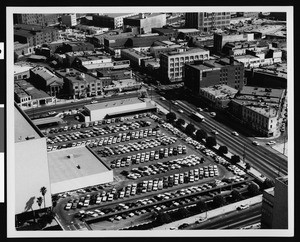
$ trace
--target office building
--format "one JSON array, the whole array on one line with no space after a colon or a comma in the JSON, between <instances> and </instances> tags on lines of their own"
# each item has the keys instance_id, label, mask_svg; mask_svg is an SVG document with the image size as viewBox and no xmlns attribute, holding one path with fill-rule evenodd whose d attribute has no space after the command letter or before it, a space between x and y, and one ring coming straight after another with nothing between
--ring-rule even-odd
<instances>
[{"instance_id":1,"label":"office building","mask_svg":"<svg viewBox=\"0 0 300 242\"><path fill-rule=\"evenodd\" d=\"M14 163L15 171L15 188L9 188L14 190L14 197L16 220L18 223L18 218L27 213L32 213L32 212L40 209L36 201L38 197L43 197L44 201L42 207L48 208L52 206L51 190L47 154L47 149L46 138L36 126L32 122L26 114L20 109L15 102L14 109L14 148L15 158ZM40 191L41 187L45 187L47 191L44 197L42 195Z\"/></svg>"},{"instance_id":2,"label":"office building","mask_svg":"<svg viewBox=\"0 0 300 242\"><path fill-rule=\"evenodd\" d=\"M250 128L258 134L266 137L270 137L276 135L279 129L279 120L283 106L286 91L283 89L259 88L259 87L244 86L242 90L232 100L230 106L230 112L239 119L245 125Z\"/></svg>"},{"instance_id":3,"label":"office building","mask_svg":"<svg viewBox=\"0 0 300 242\"><path fill-rule=\"evenodd\" d=\"M288 176L280 177L275 179L275 186L271 188L264 190L263 195L262 208L261 225L261 229L288 229L288 204L289 206L288 199Z\"/></svg>"},{"instance_id":4,"label":"office building","mask_svg":"<svg viewBox=\"0 0 300 242\"><path fill-rule=\"evenodd\" d=\"M154 28L160 28L166 25L166 14L162 13L140 13L140 14L133 16L124 18L123 21L124 28L133 27L137 27L138 29L139 34L151 33L151 29Z\"/></svg>"},{"instance_id":5,"label":"office building","mask_svg":"<svg viewBox=\"0 0 300 242\"><path fill-rule=\"evenodd\" d=\"M36 66L38 67L33 68L30 70L32 83L39 89L43 90L51 96L55 96L56 97L60 93L63 88L63 78L57 76L51 71L45 67L41 66Z\"/></svg>"},{"instance_id":6,"label":"office building","mask_svg":"<svg viewBox=\"0 0 300 242\"><path fill-rule=\"evenodd\" d=\"M112 29L116 29L124 27L123 26L123 19L131 16L136 15L136 13L106 13L108 14L98 15L93 15L93 24L94 26L105 27Z\"/></svg>"},{"instance_id":7,"label":"office building","mask_svg":"<svg viewBox=\"0 0 300 242\"><path fill-rule=\"evenodd\" d=\"M30 69L34 68L33 67L33 66L28 65L25 63L19 63L14 65L14 80L19 80L28 79L30 76Z\"/></svg>"},{"instance_id":8,"label":"office building","mask_svg":"<svg viewBox=\"0 0 300 242\"><path fill-rule=\"evenodd\" d=\"M186 13L185 20L185 27L188 28L195 28L200 30L204 32L208 32L212 30L219 29L223 29L228 26L230 25L230 12L202 12L200 13Z\"/></svg>"},{"instance_id":9,"label":"office building","mask_svg":"<svg viewBox=\"0 0 300 242\"><path fill-rule=\"evenodd\" d=\"M199 95L201 92L201 88L209 87L224 84L228 86L239 90L242 89L245 83L244 72L244 68L243 64L236 61L232 58L223 58L216 60L208 60L186 64L184 68L184 74L185 72L184 80L185 86L193 92L194 94Z\"/></svg>"},{"instance_id":10,"label":"office building","mask_svg":"<svg viewBox=\"0 0 300 242\"><path fill-rule=\"evenodd\" d=\"M66 25L68 27L72 27L77 25L77 22L76 13L71 13L73 14L65 14L61 16L61 20L62 24Z\"/></svg>"},{"instance_id":11,"label":"office building","mask_svg":"<svg viewBox=\"0 0 300 242\"><path fill-rule=\"evenodd\" d=\"M183 69L185 64L188 63L200 60L208 60L209 58L209 51L203 49L197 48L192 48L188 49L184 48L179 48L175 51L174 51L166 53L161 53L160 58L160 63L161 79L166 82L175 82L182 81L183 77Z\"/></svg>"},{"instance_id":12,"label":"office building","mask_svg":"<svg viewBox=\"0 0 300 242\"><path fill-rule=\"evenodd\" d=\"M145 54L145 53L137 51L133 49L122 49L121 52L121 57L130 61L131 68L132 67L141 67L141 62L142 60L152 58L151 56Z\"/></svg>"}]
</instances>

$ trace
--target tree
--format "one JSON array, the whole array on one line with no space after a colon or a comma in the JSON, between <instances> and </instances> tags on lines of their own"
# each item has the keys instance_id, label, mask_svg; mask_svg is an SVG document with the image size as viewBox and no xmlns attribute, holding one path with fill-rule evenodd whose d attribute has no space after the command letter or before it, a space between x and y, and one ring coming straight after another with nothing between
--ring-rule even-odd
<instances>
[{"instance_id":1,"label":"tree","mask_svg":"<svg viewBox=\"0 0 300 242\"><path fill-rule=\"evenodd\" d=\"M47 191L46 187L42 186L44 187L41 187L40 191L43 197L44 203L44 209L46 206L45 199L45 195Z\"/></svg>"},{"instance_id":2,"label":"tree","mask_svg":"<svg viewBox=\"0 0 300 242\"><path fill-rule=\"evenodd\" d=\"M196 134L196 138L198 141L202 141L202 139L206 139L207 137L207 133L202 129L198 130L197 130Z\"/></svg>"},{"instance_id":3,"label":"tree","mask_svg":"<svg viewBox=\"0 0 300 242\"><path fill-rule=\"evenodd\" d=\"M194 130L196 130L194 125L190 123L191 124L188 124L185 130L186 134L191 135L196 131Z\"/></svg>"},{"instance_id":4,"label":"tree","mask_svg":"<svg viewBox=\"0 0 300 242\"><path fill-rule=\"evenodd\" d=\"M211 136L206 138L206 143L207 147L211 148L217 144L216 139L216 138Z\"/></svg>"},{"instance_id":5,"label":"tree","mask_svg":"<svg viewBox=\"0 0 300 242\"><path fill-rule=\"evenodd\" d=\"M251 167L250 163L247 162L246 165L246 170L249 170Z\"/></svg>"},{"instance_id":6,"label":"tree","mask_svg":"<svg viewBox=\"0 0 300 242\"><path fill-rule=\"evenodd\" d=\"M176 126L179 127L181 127L185 125L185 120L184 120L180 118L176 121Z\"/></svg>"},{"instance_id":7,"label":"tree","mask_svg":"<svg viewBox=\"0 0 300 242\"><path fill-rule=\"evenodd\" d=\"M234 164L238 164L236 163L240 162L240 157L238 155L233 155L231 158L231 162Z\"/></svg>"},{"instance_id":8,"label":"tree","mask_svg":"<svg viewBox=\"0 0 300 242\"><path fill-rule=\"evenodd\" d=\"M40 208L41 210L41 206L43 202L43 198L42 197L38 197L36 203L37 201L38 205Z\"/></svg>"},{"instance_id":9,"label":"tree","mask_svg":"<svg viewBox=\"0 0 300 242\"><path fill-rule=\"evenodd\" d=\"M216 207L220 207L224 205L225 204L225 200L223 196L219 195L217 195L213 197L213 205Z\"/></svg>"},{"instance_id":10,"label":"tree","mask_svg":"<svg viewBox=\"0 0 300 242\"><path fill-rule=\"evenodd\" d=\"M228 153L228 148L225 146L220 146L218 150L221 155Z\"/></svg>"},{"instance_id":11,"label":"tree","mask_svg":"<svg viewBox=\"0 0 300 242\"><path fill-rule=\"evenodd\" d=\"M180 218L185 218L189 216L190 214L190 212L186 209L188 208L183 207L178 210L178 214Z\"/></svg>"},{"instance_id":12,"label":"tree","mask_svg":"<svg viewBox=\"0 0 300 242\"><path fill-rule=\"evenodd\" d=\"M170 123L174 122L176 119L177 118L175 113L173 112L169 112L166 116L167 121Z\"/></svg>"},{"instance_id":13,"label":"tree","mask_svg":"<svg viewBox=\"0 0 300 242\"><path fill-rule=\"evenodd\" d=\"M201 201L197 202L196 207L201 211L206 211L207 209L207 205L203 200L199 200Z\"/></svg>"},{"instance_id":14,"label":"tree","mask_svg":"<svg viewBox=\"0 0 300 242\"><path fill-rule=\"evenodd\" d=\"M266 178L262 184L262 189L264 190L270 188L275 186L273 185L275 185L273 180L271 180L268 178Z\"/></svg>"},{"instance_id":15,"label":"tree","mask_svg":"<svg viewBox=\"0 0 300 242\"><path fill-rule=\"evenodd\" d=\"M254 185L253 183L249 185L247 191L248 189L248 191L251 196L255 196L259 194L259 188L255 183Z\"/></svg>"},{"instance_id":16,"label":"tree","mask_svg":"<svg viewBox=\"0 0 300 242\"><path fill-rule=\"evenodd\" d=\"M239 191L234 189L231 193L232 198L235 202L236 201L242 200L243 197Z\"/></svg>"},{"instance_id":17,"label":"tree","mask_svg":"<svg viewBox=\"0 0 300 242\"><path fill-rule=\"evenodd\" d=\"M167 213L159 212L157 216L157 220L160 224L164 224L172 222L172 220L169 214Z\"/></svg>"}]
</instances>

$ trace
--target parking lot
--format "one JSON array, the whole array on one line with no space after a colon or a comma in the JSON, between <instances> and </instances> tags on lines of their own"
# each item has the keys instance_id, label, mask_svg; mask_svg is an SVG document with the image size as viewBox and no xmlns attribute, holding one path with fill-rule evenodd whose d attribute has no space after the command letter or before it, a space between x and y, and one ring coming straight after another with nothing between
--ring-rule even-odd
<instances>
[{"instance_id":1,"label":"parking lot","mask_svg":"<svg viewBox=\"0 0 300 242\"><path fill-rule=\"evenodd\" d=\"M155 114L148 113L128 117L61 127L55 130L49 128L47 143L49 151L82 145L88 145L109 168L113 169L114 179L113 184L97 184L93 187L80 189L72 193L59 194L60 199L57 206L62 206L65 212L64 217L67 221L84 219L89 220L97 220L97 223L110 222L115 224L125 219L148 214L156 211L183 206L190 203L195 203L202 198L210 198L215 195L214 190L223 186L226 191L229 184L240 183L249 178L243 172L236 167L230 165L226 160L196 141L188 137L172 126L164 121Z\"/></svg>"}]
</instances>

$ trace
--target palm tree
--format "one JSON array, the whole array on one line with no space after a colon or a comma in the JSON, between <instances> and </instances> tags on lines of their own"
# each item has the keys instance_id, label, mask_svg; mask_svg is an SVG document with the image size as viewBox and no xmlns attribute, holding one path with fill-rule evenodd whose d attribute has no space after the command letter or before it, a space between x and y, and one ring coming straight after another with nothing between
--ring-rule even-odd
<instances>
[{"instance_id":1,"label":"palm tree","mask_svg":"<svg viewBox=\"0 0 300 242\"><path fill-rule=\"evenodd\" d=\"M46 187L42 186L44 187L41 187L40 191L43 197L44 203L44 209L46 207L45 200L45 195L47 191Z\"/></svg>"},{"instance_id":2,"label":"palm tree","mask_svg":"<svg viewBox=\"0 0 300 242\"><path fill-rule=\"evenodd\" d=\"M41 210L41 206L43 202L43 198L42 197L38 197L36 203L37 201L38 205L40 208Z\"/></svg>"}]
</instances>

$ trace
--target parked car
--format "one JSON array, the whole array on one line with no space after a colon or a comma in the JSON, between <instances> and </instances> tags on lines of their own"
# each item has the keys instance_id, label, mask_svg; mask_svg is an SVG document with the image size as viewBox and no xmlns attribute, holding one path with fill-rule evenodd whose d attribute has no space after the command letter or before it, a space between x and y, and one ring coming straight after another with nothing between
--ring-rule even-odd
<instances>
[{"instance_id":1,"label":"parked car","mask_svg":"<svg viewBox=\"0 0 300 242\"><path fill-rule=\"evenodd\" d=\"M235 136L239 136L239 134L235 131L234 131L231 133Z\"/></svg>"}]
</instances>

